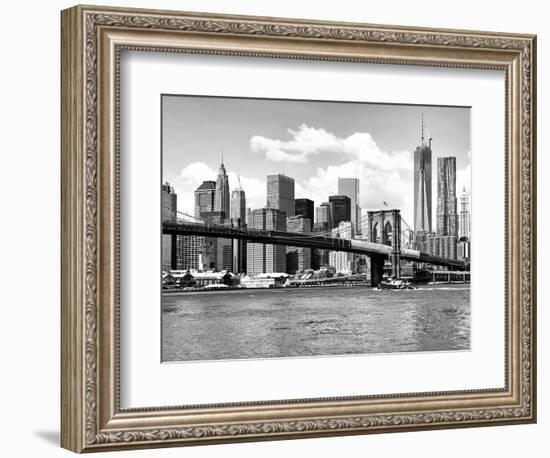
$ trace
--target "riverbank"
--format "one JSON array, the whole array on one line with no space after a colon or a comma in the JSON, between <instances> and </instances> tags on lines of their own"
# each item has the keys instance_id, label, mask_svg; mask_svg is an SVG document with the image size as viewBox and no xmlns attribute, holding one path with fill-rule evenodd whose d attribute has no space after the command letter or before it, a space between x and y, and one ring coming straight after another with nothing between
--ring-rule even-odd
<instances>
[{"instance_id":1,"label":"riverbank","mask_svg":"<svg viewBox=\"0 0 550 458\"><path fill-rule=\"evenodd\" d=\"M377 290L377 288L373 287L369 284L353 284L349 285L341 284L329 284L327 285L314 285L295 287L259 288L247 288L201 289L195 289L183 290L179 289L167 290L162 290L162 296L174 296L191 294L196 293L222 294L229 293L266 291L284 291L288 292L293 291L311 289L316 290L323 289L327 289L331 290L336 289L340 289L347 290L356 288L357 289L370 289ZM416 289L424 289L431 286L443 286L447 285L454 286L465 285L469 288L470 283L460 282L431 282L424 284L418 284L414 285Z\"/></svg>"}]
</instances>

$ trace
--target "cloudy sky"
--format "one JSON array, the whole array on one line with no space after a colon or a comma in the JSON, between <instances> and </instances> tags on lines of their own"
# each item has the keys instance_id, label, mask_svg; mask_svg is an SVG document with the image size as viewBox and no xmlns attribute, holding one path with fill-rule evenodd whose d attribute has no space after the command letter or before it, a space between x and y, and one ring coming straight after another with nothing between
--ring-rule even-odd
<instances>
[{"instance_id":1,"label":"cloudy sky","mask_svg":"<svg viewBox=\"0 0 550 458\"><path fill-rule=\"evenodd\" d=\"M413 223L413 151L420 143L422 112L433 141L433 169L439 156L455 156L457 161L457 190L470 189L470 109L463 107L444 107L336 102L256 99L163 95L162 100L162 137L163 179L174 186L178 195L178 210L193 215L193 191L205 180L215 180L222 152L231 188L236 188L238 174L246 194L247 206L253 209L266 206L266 174L283 173L294 178L296 183L295 196L313 199L316 207L337 192L338 177L356 177L360 179L360 205L364 210L382 208L384 200L393 208L399 208L408 224ZM433 183L433 214L435 219L436 183L434 172Z\"/></svg>"}]
</instances>

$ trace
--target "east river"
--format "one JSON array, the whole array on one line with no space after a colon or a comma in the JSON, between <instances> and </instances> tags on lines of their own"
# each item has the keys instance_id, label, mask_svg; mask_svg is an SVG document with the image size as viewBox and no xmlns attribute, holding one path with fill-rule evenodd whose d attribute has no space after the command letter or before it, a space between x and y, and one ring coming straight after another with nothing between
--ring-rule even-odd
<instances>
[{"instance_id":1,"label":"east river","mask_svg":"<svg viewBox=\"0 0 550 458\"><path fill-rule=\"evenodd\" d=\"M185 361L307 356L405 352L465 350L470 349L470 289L468 284L452 285L424 285L415 290L383 291L362 287L348 288L342 287L241 290L165 294L162 298L162 361Z\"/></svg>"}]
</instances>

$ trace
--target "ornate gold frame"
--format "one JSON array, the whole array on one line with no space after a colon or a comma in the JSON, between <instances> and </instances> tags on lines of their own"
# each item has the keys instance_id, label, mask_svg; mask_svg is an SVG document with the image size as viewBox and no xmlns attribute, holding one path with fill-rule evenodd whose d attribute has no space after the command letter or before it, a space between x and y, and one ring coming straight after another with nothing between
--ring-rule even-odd
<instances>
[{"instance_id":1,"label":"ornate gold frame","mask_svg":"<svg viewBox=\"0 0 550 458\"><path fill-rule=\"evenodd\" d=\"M357 24L145 10L79 6L62 11L62 408L61 445L75 452L350 434L535 422L536 414L536 331L535 320L536 288L536 166L535 162L536 36L526 35ZM506 211L506 388L494 390L334 398L135 410L120 410L118 399L118 270L118 153L118 60L121 49L238 55L491 69L506 71Z\"/></svg>"}]
</instances>

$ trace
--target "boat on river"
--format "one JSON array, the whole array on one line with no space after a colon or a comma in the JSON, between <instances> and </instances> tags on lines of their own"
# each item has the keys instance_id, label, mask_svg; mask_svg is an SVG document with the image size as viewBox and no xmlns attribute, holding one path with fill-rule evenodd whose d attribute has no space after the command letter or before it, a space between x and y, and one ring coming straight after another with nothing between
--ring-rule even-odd
<instances>
[{"instance_id":1,"label":"boat on river","mask_svg":"<svg viewBox=\"0 0 550 458\"><path fill-rule=\"evenodd\" d=\"M387 280L382 280L377 287L378 290L397 290L416 289L410 282L399 279L392 278Z\"/></svg>"}]
</instances>

